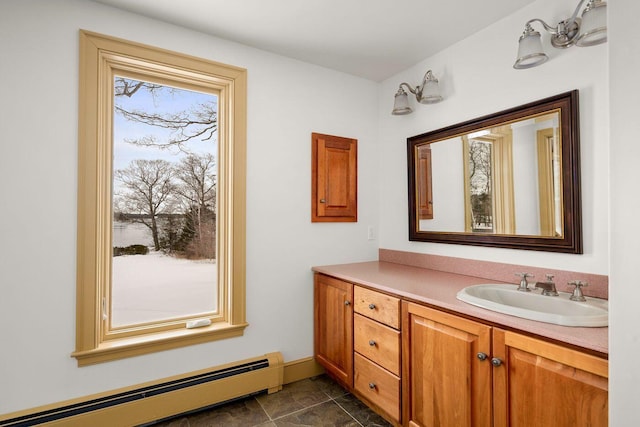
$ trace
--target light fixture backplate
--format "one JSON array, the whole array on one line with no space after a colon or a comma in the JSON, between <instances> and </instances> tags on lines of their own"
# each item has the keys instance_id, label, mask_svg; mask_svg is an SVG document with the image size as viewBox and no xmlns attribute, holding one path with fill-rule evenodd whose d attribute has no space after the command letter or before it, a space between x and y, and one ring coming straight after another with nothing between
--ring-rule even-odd
<instances>
[{"instance_id":1,"label":"light fixture backplate","mask_svg":"<svg viewBox=\"0 0 640 427\"><path fill-rule=\"evenodd\" d=\"M562 49L567 48L575 44L579 31L581 23L581 18L576 17L573 23L567 28L563 31L557 34L552 35L550 41L553 47ZM562 21L558 24L558 28L566 27L567 21L566 21Z\"/></svg>"}]
</instances>

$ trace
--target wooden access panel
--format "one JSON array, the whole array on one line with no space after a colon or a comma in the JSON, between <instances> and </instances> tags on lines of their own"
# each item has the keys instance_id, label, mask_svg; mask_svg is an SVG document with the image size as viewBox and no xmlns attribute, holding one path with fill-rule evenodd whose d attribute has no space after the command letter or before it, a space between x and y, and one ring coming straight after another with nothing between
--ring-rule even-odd
<instances>
[{"instance_id":1,"label":"wooden access panel","mask_svg":"<svg viewBox=\"0 0 640 427\"><path fill-rule=\"evenodd\" d=\"M357 140L353 139L316 133L312 133L312 222L357 222Z\"/></svg>"}]
</instances>

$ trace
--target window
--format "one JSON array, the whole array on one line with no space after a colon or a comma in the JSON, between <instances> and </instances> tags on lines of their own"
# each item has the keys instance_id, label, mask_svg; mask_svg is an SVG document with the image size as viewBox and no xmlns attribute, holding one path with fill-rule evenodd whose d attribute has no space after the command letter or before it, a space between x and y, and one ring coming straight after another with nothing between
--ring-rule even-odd
<instances>
[{"instance_id":1,"label":"window","mask_svg":"<svg viewBox=\"0 0 640 427\"><path fill-rule=\"evenodd\" d=\"M80 366L240 335L245 327L245 208L246 70L93 33L80 31L80 75L76 350L73 354Z\"/></svg>"},{"instance_id":2,"label":"window","mask_svg":"<svg viewBox=\"0 0 640 427\"><path fill-rule=\"evenodd\" d=\"M516 230L515 217L515 205L513 176L512 131L511 126L501 126L462 136L464 160L463 164L465 180L465 231L479 233L514 234Z\"/></svg>"}]
</instances>

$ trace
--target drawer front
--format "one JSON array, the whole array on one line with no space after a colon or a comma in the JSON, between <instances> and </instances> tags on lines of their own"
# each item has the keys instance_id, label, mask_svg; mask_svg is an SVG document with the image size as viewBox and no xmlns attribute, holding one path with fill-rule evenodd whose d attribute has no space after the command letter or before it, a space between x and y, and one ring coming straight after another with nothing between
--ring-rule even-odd
<instances>
[{"instance_id":1,"label":"drawer front","mask_svg":"<svg viewBox=\"0 0 640 427\"><path fill-rule=\"evenodd\" d=\"M355 351L395 374L399 376L401 367L400 360L400 332L396 330L374 321L356 313L354 316L354 345Z\"/></svg>"},{"instance_id":2,"label":"drawer front","mask_svg":"<svg viewBox=\"0 0 640 427\"><path fill-rule=\"evenodd\" d=\"M400 329L400 299L374 291L369 290L355 285L354 290L354 311L396 329Z\"/></svg>"},{"instance_id":3,"label":"drawer front","mask_svg":"<svg viewBox=\"0 0 640 427\"><path fill-rule=\"evenodd\" d=\"M400 422L400 379L394 375L355 352L354 357L354 374L355 389L364 397L379 407L395 420Z\"/></svg>"}]
</instances>

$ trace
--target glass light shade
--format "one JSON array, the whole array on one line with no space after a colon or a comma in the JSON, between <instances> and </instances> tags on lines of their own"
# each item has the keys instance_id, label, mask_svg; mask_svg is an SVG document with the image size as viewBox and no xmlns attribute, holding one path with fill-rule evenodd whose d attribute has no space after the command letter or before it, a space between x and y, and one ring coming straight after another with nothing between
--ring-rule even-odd
<instances>
[{"instance_id":1,"label":"glass light shade","mask_svg":"<svg viewBox=\"0 0 640 427\"><path fill-rule=\"evenodd\" d=\"M516 69L524 69L533 67L541 64L547 61L548 57L543 51L540 33L536 31L525 30L525 33L520 37L517 58L513 66Z\"/></svg>"},{"instance_id":2,"label":"glass light shade","mask_svg":"<svg viewBox=\"0 0 640 427\"><path fill-rule=\"evenodd\" d=\"M607 41L606 5L606 2L598 1L590 1L582 15L582 21L580 30L580 34L575 44L582 47L597 45Z\"/></svg>"},{"instance_id":3,"label":"glass light shade","mask_svg":"<svg viewBox=\"0 0 640 427\"><path fill-rule=\"evenodd\" d=\"M433 78L425 79L423 86L421 96L419 102L423 104L430 104L439 102L443 99L439 92L439 84L437 79Z\"/></svg>"},{"instance_id":4,"label":"glass light shade","mask_svg":"<svg viewBox=\"0 0 640 427\"><path fill-rule=\"evenodd\" d=\"M400 87L398 91L395 95L394 106L392 111L392 115L403 115L411 113L413 110L409 105L408 96L406 92Z\"/></svg>"}]
</instances>

